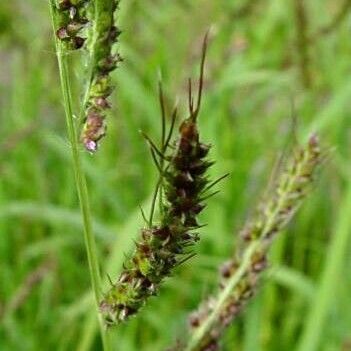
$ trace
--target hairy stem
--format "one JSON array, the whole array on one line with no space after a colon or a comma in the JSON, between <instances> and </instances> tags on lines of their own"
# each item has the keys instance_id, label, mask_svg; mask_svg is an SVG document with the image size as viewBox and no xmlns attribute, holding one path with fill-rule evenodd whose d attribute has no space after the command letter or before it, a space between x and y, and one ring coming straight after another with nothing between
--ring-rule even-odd
<instances>
[{"instance_id":1,"label":"hairy stem","mask_svg":"<svg viewBox=\"0 0 351 351\"><path fill-rule=\"evenodd\" d=\"M84 238L89 267L91 283L95 298L97 311L99 310L99 306L101 280L97 255L97 250L92 228L92 223L89 199L85 176L82 170L79 152L77 133L74 118L72 106L72 98L68 64L67 58L68 58L66 50L61 42L55 37L55 41L58 64L66 119L67 129L71 147L73 166L77 191L79 199L84 228ZM56 5L54 0L50 0L50 5L53 27L55 33L56 25ZM109 351L107 337L101 318L100 317L101 335L105 351Z\"/></svg>"}]
</instances>

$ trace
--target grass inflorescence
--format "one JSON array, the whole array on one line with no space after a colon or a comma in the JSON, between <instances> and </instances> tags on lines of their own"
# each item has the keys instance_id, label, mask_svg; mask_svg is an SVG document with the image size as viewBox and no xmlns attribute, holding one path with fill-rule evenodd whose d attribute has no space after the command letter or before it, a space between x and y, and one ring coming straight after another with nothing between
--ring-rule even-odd
<instances>
[{"instance_id":1,"label":"grass inflorescence","mask_svg":"<svg viewBox=\"0 0 351 351\"><path fill-rule=\"evenodd\" d=\"M84 118L84 124L81 136L82 143L88 151L93 152L97 150L99 141L106 134L106 127L105 120L107 112L111 105L107 100L113 90L113 86L111 82L110 74L122 60L120 54L114 49L121 32L115 24L116 20L115 16L119 5L119 0L100 0L95 2L93 21L89 34L87 45L90 57L89 62L89 68L87 86L83 102Z\"/></svg>"},{"instance_id":2,"label":"grass inflorescence","mask_svg":"<svg viewBox=\"0 0 351 351\"><path fill-rule=\"evenodd\" d=\"M214 351L219 349L219 342L224 331L241 311L256 290L258 279L267 266L267 255L273 239L284 227L292 217L301 204L311 187L317 167L324 157L317 137L313 134L304 148L299 148L295 151L291 161L276 183L276 188L270 199L263 205L256 215L244 228L241 232L241 238L243 243L235 253L234 258L225 263L221 270L220 288L217 294L206 299L190 317L190 323L192 331L188 344L181 349L188 351Z\"/></svg>"},{"instance_id":3,"label":"grass inflorescence","mask_svg":"<svg viewBox=\"0 0 351 351\"><path fill-rule=\"evenodd\" d=\"M90 0L58 0L57 8L58 20L58 29L56 30L56 34L59 39L66 44L68 49L74 50L82 48L86 40L81 34L86 27L89 22L88 17L88 7Z\"/></svg>"},{"instance_id":4,"label":"grass inflorescence","mask_svg":"<svg viewBox=\"0 0 351 351\"><path fill-rule=\"evenodd\" d=\"M157 112L151 87L155 81L155 72L160 66L170 91L183 91L183 75L188 75L192 68L198 34L211 23L215 24L205 104L201 107L199 123L202 139L214 144L209 155L216 163L211 173L221 174L230 171L232 175L223 186L222 194L201 213L201 223L208 224L201 232L198 257L176 269L160 292L160 296L148 299L149 306L128 322L109 332L111 347L126 351L162 350L176 335L183 336L185 316L217 281L216 266L226 261L234 240L232 230L252 208L251 202L265 178L265 168L272 158L273 150L282 150L288 141L290 126L287 101L292 99L298 119L298 132L302 139L316 129L324 144L336 146L331 159L312 196L298 213L298 218L280 234L269 252L269 268L260 273L259 291L225 332L220 347L224 350L266 351L281 350L318 351L350 349L351 306L350 289L351 192L349 115L351 42L349 38L350 0L306 1L308 67L313 82L309 89L301 89L302 80L297 75L300 69L294 1L288 6L282 1L148 1L121 1L117 21L125 32L121 50L129 62L111 74L112 84L118 86L117 102L111 95L108 100L111 106L106 120L108 138L101 140L98 154L93 156L86 152L79 139L85 112L77 110L83 94L80 88L89 70L88 32L93 27L92 16L76 36L86 39L81 50L74 50L68 38L60 43L65 50L62 54L72 85L74 123L77 127L78 153L88 182L94 232L102 271L111 274L115 282L126 253L132 253L142 224L139 207L149 208L155 174L137 129L141 128L154 136L158 129ZM0 1L0 122L2 134L0 164L0 253L1 261L0 316L0 350L102 350L82 238L83 222L79 213L70 156L73 147L62 129L63 107L52 45L46 1ZM27 277L36 277L37 268L48 259L58 264L37 280L35 286L27 285ZM29 295L15 303L23 288ZM108 290L103 284L98 286L99 293ZM232 267L230 259L222 274ZM97 2L90 0L87 9ZM155 223L161 218L155 212Z\"/></svg>"},{"instance_id":5,"label":"grass inflorescence","mask_svg":"<svg viewBox=\"0 0 351 351\"><path fill-rule=\"evenodd\" d=\"M141 230L141 239L137 242L135 251L130 259L125 262L123 270L117 281L106 294L104 299L101 303L101 310L108 325L112 325L125 320L131 315L135 314L144 304L148 297L156 294L163 280L171 274L172 270L194 254L189 250L199 239L199 235L196 231L200 226L197 220L197 215L205 208L204 201L207 197L207 192L211 187L206 172L213 163L206 159L211 146L200 141L197 119L200 110L207 38L204 43L198 94L195 107L190 82L189 87L189 116L181 122L179 129L179 136L177 141L170 145L170 140L177 113L176 108L172 115L172 124L168 137L163 132L161 150L158 150L154 143L147 137L152 153L160 173L160 179L157 189L160 201L160 218L157 224L153 224L153 208L147 227ZM164 104L162 90L160 88L160 97L162 114L164 115Z\"/></svg>"},{"instance_id":6,"label":"grass inflorescence","mask_svg":"<svg viewBox=\"0 0 351 351\"><path fill-rule=\"evenodd\" d=\"M56 31L56 35L59 40L64 43L67 50L79 49L84 47L87 58L87 66L86 89L83 98L81 110L81 116L83 124L81 135L81 141L86 149L91 152L95 152L98 147L98 143L106 133L106 126L105 119L109 108L111 107L108 98L114 89L110 75L122 59L116 49L116 45L121 32L115 23L119 0L98 0L94 1L86 0L59 0L56 6L56 16L58 20L58 25Z\"/></svg>"}]
</instances>

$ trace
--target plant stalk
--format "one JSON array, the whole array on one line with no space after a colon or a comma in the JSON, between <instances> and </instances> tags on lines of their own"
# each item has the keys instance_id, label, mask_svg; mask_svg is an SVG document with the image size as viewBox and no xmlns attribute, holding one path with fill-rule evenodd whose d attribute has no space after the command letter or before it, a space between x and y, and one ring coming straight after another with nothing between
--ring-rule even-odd
<instances>
[{"instance_id":1,"label":"plant stalk","mask_svg":"<svg viewBox=\"0 0 351 351\"><path fill-rule=\"evenodd\" d=\"M68 56L63 44L59 41L55 34L55 42L57 58L59 69L60 78L68 135L71 148L74 174L83 222L84 230L84 238L91 282L92 289L93 289L100 326L102 342L104 351L109 351L109 348L106 331L102 320L100 317L99 308L101 281L99 266L97 255L97 250L92 228L92 219L88 192L85 175L82 170L78 142L77 132L75 124L72 103L71 87L68 63ZM54 0L50 0L50 7L54 33L56 33L56 14L55 16L56 6Z\"/></svg>"}]
</instances>

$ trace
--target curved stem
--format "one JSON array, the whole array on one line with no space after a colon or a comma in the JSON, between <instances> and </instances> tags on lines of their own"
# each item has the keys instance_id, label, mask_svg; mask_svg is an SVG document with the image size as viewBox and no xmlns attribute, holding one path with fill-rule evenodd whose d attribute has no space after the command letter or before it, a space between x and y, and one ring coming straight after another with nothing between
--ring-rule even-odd
<instances>
[{"instance_id":1,"label":"curved stem","mask_svg":"<svg viewBox=\"0 0 351 351\"><path fill-rule=\"evenodd\" d=\"M69 72L67 52L60 41L55 37L56 51L59 69L64 108L65 112L67 128L71 148L76 187L79 199L84 228L84 238L89 267L91 283L95 298L97 311L99 315L99 307L101 280L97 254L97 250L92 228L92 221L89 198L85 175L82 170L79 150L77 133L73 113L71 87ZM109 350L106 331L101 319L99 316L100 324L102 341L105 351ZM56 32L56 9L55 0L50 0L50 6L54 32Z\"/></svg>"}]
</instances>

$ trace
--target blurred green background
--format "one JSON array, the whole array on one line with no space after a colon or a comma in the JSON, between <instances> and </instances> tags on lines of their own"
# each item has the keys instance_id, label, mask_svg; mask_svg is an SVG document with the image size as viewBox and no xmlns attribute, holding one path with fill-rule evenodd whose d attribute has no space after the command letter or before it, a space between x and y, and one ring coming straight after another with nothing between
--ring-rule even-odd
<instances>
[{"instance_id":1,"label":"blurred green background","mask_svg":"<svg viewBox=\"0 0 351 351\"><path fill-rule=\"evenodd\" d=\"M217 162L212 171L213 178L230 171L230 177L219 186L220 194L210 200L201 221L209 224L201 230L202 241L196 249L197 256L178 269L174 277L165 283L159 297L153 298L136 318L112 333L114 350L133 351L163 350L185 332L187 314L216 286L218 265L232 253L238 231L262 197L276 159L298 139L302 143L311 132L318 131L325 146L334 148L332 155L315 186L315 190L288 229L275 243L271 256L271 267L264 277L259 293L225 335L223 350L257 351L261 350L336 351L351 351L351 187L350 151L351 63L351 30L350 1L336 0L241 0L122 0L119 24L123 31L120 50L126 62L113 74L117 87L112 97L113 109L109 120L108 133L99 152L93 156L81 151L88 178L96 233L105 282L108 274L115 278L125 254L133 248L133 239L142 223L138 205L148 206L157 176L139 129L158 139L160 132L159 110L157 99L157 80L161 71L169 107L179 98L181 110L186 111L186 79L197 74L202 37L210 26L212 35L206 72L206 89L200 124L204 141L214 144L211 156ZM46 0L0 2L0 326L0 350L102 350L97 331L82 233L82 227L72 171L48 6ZM71 58L77 105L84 76L82 53L73 53Z\"/></svg>"}]
</instances>

